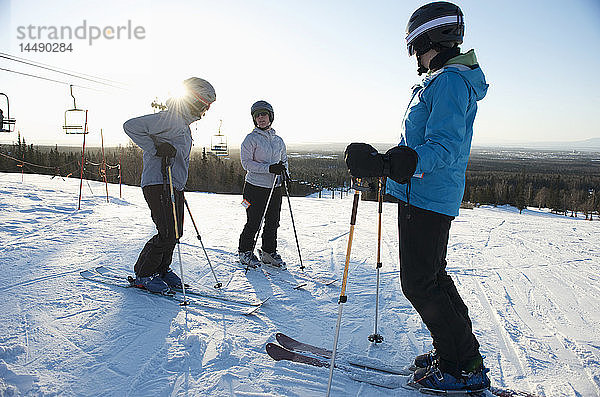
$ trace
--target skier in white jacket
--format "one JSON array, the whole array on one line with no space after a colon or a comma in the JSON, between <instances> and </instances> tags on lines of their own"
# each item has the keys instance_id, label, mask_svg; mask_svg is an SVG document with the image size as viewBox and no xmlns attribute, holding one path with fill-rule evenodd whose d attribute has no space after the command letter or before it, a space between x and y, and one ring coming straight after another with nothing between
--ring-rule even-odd
<instances>
[{"instance_id":1,"label":"skier in white jacket","mask_svg":"<svg viewBox=\"0 0 600 397\"><path fill-rule=\"evenodd\" d=\"M261 262L279 268L285 268L285 263L277 252L277 231L279 224L282 196L281 184L288 167L286 148L284 141L271 126L274 119L274 112L272 107L268 102L261 100L254 103L251 108L251 114L255 127L253 131L247 135L241 146L241 165L247 171L243 193L243 204L246 208L247 221L240 236L238 249L240 263L246 267L253 268L260 266ZM256 236L259 230L264 213L264 224L261 249L259 249L260 261L254 253L254 247ZM267 202L269 203L266 213Z\"/></svg>"},{"instance_id":2,"label":"skier in white jacket","mask_svg":"<svg viewBox=\"0 0 600 397\"><path fill-rule=\"evenodd\" d=\"M179 237L183 234L184 189L187 181L192 141L189 125L202 117L216 99L215 90L209 82L200 78L192 77L183 82L188 93L182 98L170 98L167 102L168 110L131 119L123 124L124 132L143 150L143 169L141 179L142 190L158 232L146 243L134 267L136 275L136 286L145 288L152 292L165 293L172 287L181 287L181 279L170 268L173 251L176 245L175 224L170 196L167 166L171 167Z\"/></svg>"}]
</instances>

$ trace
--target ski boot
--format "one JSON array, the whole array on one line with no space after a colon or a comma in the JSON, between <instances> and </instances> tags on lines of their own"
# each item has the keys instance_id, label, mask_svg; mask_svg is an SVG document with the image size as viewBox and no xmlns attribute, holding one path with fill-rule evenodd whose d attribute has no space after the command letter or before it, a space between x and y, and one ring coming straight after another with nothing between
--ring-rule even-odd
<instances>
[{"instance_id":1,"label":"ski boot","mask_svg":"<svg viewBox=\"0 0 600 397\"><path fill-rule=\"evenodd\" d=\"M280 255L276 252L268 253L262 250L257 250L259 251L260 259L264 264L283 270L287 269L286 268L286 263L282 259Z\"/></svg>"},{"instance_id":2,"label":"ski boot","mask_svg":"<svg viewBox=\"0 0 600 397\"><path fill-rule=\"evenodd\" d=\"M428 352L417 356L414 360L414 363L409 366L406 369L411 372L415 372L418 368L426 368L432 365L439 357L435 349L433 349Z\"/></svg>"},{"instance_id":3,"label":"ski boot","mask_svg":"<svg viewBox=\"0 0 600 397\"><path fill-rule=\"evenodd\" d=\"M137 276L133 283L133 286L145 289L153 293L168 295L170 291L169 285L163 281L163 279L157 275L152 275L154 276L142 277Z\"/></svg>"},{"instance_id":4,"label":"ski boot","mask_svg":"<svg viewBox=\"0 0 600 397\"><path fill-rule=\"evenodd\" d=\"M241 264L247 268L250 268L255 269L261 266L261 263L252 251L248 251L242 252L241 251L237 254L239 254L239 260Z\"/></svg>"},{"instance_id":5,"label":"ski boot","mask_svg":"<svg viewBox=\"0 0 600 397\"><path fill-rule=\"evenodd\" d=\"M414 373L409 385L426 394L448 394L448 390L456 393L464 392L465 394L482 392L490 387L490 380L486 373L490 370L484 366L482 358L477 358L472 364L470 370L463 370L458 374L452 374L442 371L439 367L439 361L434 361L433 364L426 368L418 368Z\"/></svg>"},{"instance_id":6,"label":"ski boot","mask_svg":"<svg viewBox=\"0 0 600 397\"><path fill-rule=\"evenodd\" d=\"M171 288L182 288L182 283L181 278L172 271L172 269L168 268L166 272L161 277L164 282Z\"/></svg>"}]
</instances>

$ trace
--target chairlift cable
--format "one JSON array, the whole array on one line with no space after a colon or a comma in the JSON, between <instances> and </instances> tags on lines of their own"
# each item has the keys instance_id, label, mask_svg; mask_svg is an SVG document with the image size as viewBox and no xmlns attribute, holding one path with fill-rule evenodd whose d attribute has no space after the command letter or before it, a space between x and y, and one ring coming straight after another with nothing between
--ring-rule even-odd
<instances>
[{"instance_id":1,"label":"chairlift cable","mask_svg":"<svg viewBox=\"0 0 600 397\"><path fill-rule=\"evenodd\" d=\"M45 77L35 75L23 72L16 71L0 67L0 70L10 72L40 79L44 80L61 84L70 85L74 85L72 86L90 90L91 90L99 92L106 92L105 90L101 90L94 88L89 87L76 84L73 84L66 82Z\"/></svg>"},{"instance_id":2,"label":"chairlift cable","mask_svg":"<svg viewBox=\"0 0 600 397\"><path fill-rule=\"evenodd\" d=\"M15 59L16 60L27 61L35 64L53 68L64 71L68 72L75 73L92 78L100 80L103 80L117 84L126 85L126 84L118 81L105 78L77 72L75 71L50 65L35 61L32 61L27 59L4 53L0 51L0 55L3 55L11 57Z\"/></svg>"},{"instance_id":3,"label":"chairlift cable","mask_svg":"<svg viewBox=\"0 0 600 397\"><path fill-rule=\"evenodd\" d=\"M58 68L47 65L37 64L32 61L17 58L11 55L0 52L0 58L4 58L13 61L40 68L54 72L89 81L98 84L109 86L114 88L125 89L116 85L107 83L106 82L98 81L100 78L94 76L86 75L76 72L71 72L63 71ZM88 76L90 77L83 77Z\"/></svg>"}]
</instances>

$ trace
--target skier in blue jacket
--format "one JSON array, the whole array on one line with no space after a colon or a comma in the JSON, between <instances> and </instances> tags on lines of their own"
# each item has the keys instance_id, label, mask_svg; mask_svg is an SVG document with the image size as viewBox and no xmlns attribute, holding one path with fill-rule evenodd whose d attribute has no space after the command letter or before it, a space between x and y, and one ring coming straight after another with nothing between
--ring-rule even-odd
<instances>
[{"instance_id":1,"label":"skier in blue jacket","mask_svg":"<svg viewBox=\"0 0 600 397\"><path fill-rule=\"evenodd\" d=\"M346 148L346 164L354 177L388 176L387 192L400 200L398 213L401 284L404 293L420 315L432 335L434 350L416 357L411 385L417 388L470 391L488 388L490 383L479 349L479 344L473 333L467 307L461 298L452 279L446 272L446 253L451 222L458 214L465 187L465 176L470 150L477 104L486 95L488 84L472 50L462 54L458 46L463 42L464 27L463 14L458 6L445 2L434 2L423 6L415 11L408 22L406 39L409 55L416 55L419 75L428 73L421 85L414 87L403 123L403 134L399 145L380 155L372 146L362 143L353 143Z\"/></svg>"}]
</instances>

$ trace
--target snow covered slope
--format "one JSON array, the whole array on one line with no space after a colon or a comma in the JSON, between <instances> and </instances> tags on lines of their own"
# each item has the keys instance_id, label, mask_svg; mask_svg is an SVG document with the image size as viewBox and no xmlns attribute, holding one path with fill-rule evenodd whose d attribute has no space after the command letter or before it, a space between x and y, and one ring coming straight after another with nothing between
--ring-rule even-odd
<instances>
[{"instance_id":1,"label":"snow covered slope","mask_svg":"<svg viewBox=\"0 0 600 397\"><path fill-rule=\"evenodd\" d=\"M230 292L260 298L273 297L253 316L240 316L223 303L213 302L211 308L195 307L183 308L166 299L135 290L113 287L84 280L79 271L101 265L130 273L141 247L155 231L139 188L123 186L123 199L119 199L118 186L109 185L110 203L106 202L104 186L97 182L84 183L82 210L76 211L79 180L30 175L0 174L0 395L81 396L312 396L325 394L329 370L270 360L264 348L278 330L306 342L332 348L341 282L328 286L310 282L300 290L292 288L300 279L295 241L285 198L279 235L279 250L288 263L288 272L243 271L235 264L237 243L245 218L240 196L188 193L187 198L218 277ZM453 222L448 253L449 271L468 305L493 384L549 396L592 396L600 394L600 223L529 210L520 215L514 208L489 208L466 210ZM402 367L418 354L431 348L429 334L401 292L398 275L397 210L394 204L384 204L383 253L379 329L385 341L375 347L366 339L373 331L375 293L376 203L360 201L338 352L368 355ZM340 279L344 265L352 197L341 199L291 198L305 265L311 274ZM211 289L214 281L188 216L181 247L186 282ZM334 372L332 396L414 396L420 394L402 389L389 390L351 380L345 373ZM178 271L179 265L175 254L173 268Z\"/></svg>"}]
</instances>

